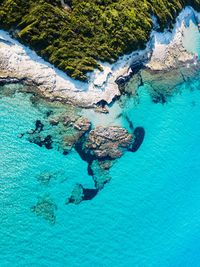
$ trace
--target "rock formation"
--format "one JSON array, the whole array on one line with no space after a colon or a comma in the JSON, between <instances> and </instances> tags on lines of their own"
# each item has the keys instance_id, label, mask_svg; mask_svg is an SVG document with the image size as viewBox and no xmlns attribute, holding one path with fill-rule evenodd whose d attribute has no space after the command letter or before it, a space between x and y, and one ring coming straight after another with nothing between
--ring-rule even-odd
<instances>
[{"instance_id":1,"label":"rock formation","mask_svg":"<svg viewBox=\"0 0 200 267\"><path fill-rule=\"evenodd\" d=\"M90 132L87 139L85 144L85 148L90 150L90 152L95 158L100 159L114 159L118 158L122 156L124 150L129 148L133 141L133 139L132 135L128 133L126 129L119 127L113 126L107 127L103 127L99 126Z\"/></svg>"}]
</instances>

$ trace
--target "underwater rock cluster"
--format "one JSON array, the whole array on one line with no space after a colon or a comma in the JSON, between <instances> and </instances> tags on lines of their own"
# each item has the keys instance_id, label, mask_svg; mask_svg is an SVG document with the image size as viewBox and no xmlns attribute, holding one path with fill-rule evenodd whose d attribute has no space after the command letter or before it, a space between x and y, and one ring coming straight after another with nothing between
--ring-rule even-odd
<instances>
[{"instance_id":1,"label":"underwater rock cluster","mask_svg":"<svg viewBox=\"0 0 200 267\"><path fill-rule=\"evenodd\" d=\"M85 189L82 185L78 184L74 187L70 197L66 202L67 204L70 203L78 204L84 200L89 200L96 196L99 191L103 189L104 185L109 182L111 178L109 174L109 170L112 166L115 160L121 157L125 151L137 152L142 143L144 138L145 132L142 127L132 128L133 132L131 135L126 129L120 127L114 126L110 126L106 127L97 127L89 132L87 136L79 140L75 147L76 151L78 152L82 159L88 163L88 173L92 178L94 182L94 189Z\"/></svg>"},{"instance_id":2,"label":"underwater rock cluster","mask_svg":"<svg viewBox=\"0 0 200 267\"><path fill-rule=\"evenodd\" d=\"M48 195L38 199L38 201L36 205L32 207L32 210L36 215L41 217L48 221L51 224L55 224L56 218L55 213L57 209L57 206L53 200Z\"/></svg>"},{"instance_id":3,"label":"underwater rock cluster","mask_svg":"<svg viewBox=\"0 0 200 267\"><path fill-rule=\"evenodd\" d=\"M30 98L32 103L37 109L41 109L43 115L35 121L32 128L23 133L19 134L19 138L24 138L30 142L44 149L55 149L67 156L70 152L75 150L79 155L83 161L87 162L88 166L87 170L93 181L93 185L89 188L83 184L79 183L75 185L64 204L78 204L84 201L91 200L104 188L105 184L111 180L110 169L118 158L119 158L127 151L136 152L142 143L144 138L144 129L141 127L134 128L132 122L127 118L129 125L129 130L118 126L104 126L93 127L92 123L87 118L83 116L79 109L70 105L55 104L45 101L45 106L41 99L31 94ZM37 203L32 209L33 212L47 220L53 224L56 219L56 207L50 197L40 197ZM52 184L51 180L56 180L56 174L45 171L44 173L38 174L37 179L41 186L45 186L47 191Z\"/></svg>"},{"instance_id":4,"label":"underwater rock cluster","mask_svg":"<svg viewBox=\"0 0 200 267\"><path fill-rule=\"evenodd\" d=\"M92 177L94 184L94 188L86 188L80 184L76 184L71 193L71 196L66 200L66 204L72 203L77 204L85 200L90 200L96 196L100 190L102 190L105 184L109 182L111 178L109 171L116 159L120 158L126 150L127 151L136 152L139 148L143 141L145 132L143 128L141 127L134 128L129 120L131 134L124 128L117 126L109 126L105 127L99 126L93 129L90 121L76 112L70 110L70 112L57 113L48 111L44 120L39 120L35 121L35 128L28 131L24 134L21 134L21 138L26 137L28 141L46 149L56 149L66 155L74 148L81 158L83 160L88 163L88 174ZM47 175L40 177L42 184L48 184L51 177Z\"/></svg>"}]
</instances>

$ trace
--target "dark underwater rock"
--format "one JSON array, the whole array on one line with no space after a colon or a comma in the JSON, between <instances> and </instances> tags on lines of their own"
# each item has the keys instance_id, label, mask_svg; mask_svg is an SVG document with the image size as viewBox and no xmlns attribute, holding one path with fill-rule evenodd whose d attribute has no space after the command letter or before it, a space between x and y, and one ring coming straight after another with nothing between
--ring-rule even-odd
<instances>
[{"instance_id":1,"label":"dark underwater rock","mask_svg":"<svg viewBox=\"0 0 200 267\"><path fill-rule=\"evenodd\" d=\"M166 101L166 96L165 95L161 93L157 93L157 94L152 95L152 101L155 103L159 103L164 104L168 101Z\"/></svg>"},{"instance_id":2,"label":"dark underwater rock","mask_svg":"<svg viewBox=\"0 0 200 267\"><path fill-rule=\"evenodd\" d=\"M87 189L83 188L83 200L92 200L97 194L99 190L97 189Z\"/></svg>"},{"instance_id":3,"label":"dark underwater rock","mask_svg":"<svg viewBox=\"0 0 200 267\"><path fill-rule=\"evenodd\" d=\"M68 204L72 203L77 205L81 203L82 201L87 200L91 200L97 195L98 191L98 189L88 189L84 188L81 184L76 184L74 188L69 199L67 199L66 204Z\"/></svg>"},{"instance_id":4,"label":"dark underwater rock","mask_svg":"<svg viewBox=\"0 0 200 267\"><path fill-rule=\"evenodd\" d=\"M137 127L136 129L135 127L134 134L135 138L134 142L129 150L130 151L135 152L139 149L143 142L145 135L145 131L143 127Z\"/></svg>"},{"instance_id":5,"label":"dark underwater rock","mask_svg":"<svg viewBox=\"0 0 200 267\"><path fill-rule=\"evenodd\" d=\"M52 145L53 143L51 135L47 135L44 139L43 143L42 141L42 145L43 145L48 149L52 149L53 148Z\"/></svg>"},{"instance_id":6,"label":"dark underwater rock","mask_svg":"<svg viewBox=\"0 0 200 267\"><path fill-rule=\"evenodd\" d=\"M43 129L44 128L44 124L39 120L36 120L35 124L35 128L34 133L36 132L40 133Z\"/></svg>"},{"instance_id":7,"label":"dark underwater rock","mask_svg":"<svg viewBox=\"0 0 200 267\"><path fill-rule=\"evenodd\" d=\"M51 135L46 135L48 136L44 137L37 133L32 133L34 134L29 134L28 141L29 139L29 142L33 143L41 147L45 146L48 149L52 149L53 147L52 145L53 143Z\"/></svg>"}]
</instances>

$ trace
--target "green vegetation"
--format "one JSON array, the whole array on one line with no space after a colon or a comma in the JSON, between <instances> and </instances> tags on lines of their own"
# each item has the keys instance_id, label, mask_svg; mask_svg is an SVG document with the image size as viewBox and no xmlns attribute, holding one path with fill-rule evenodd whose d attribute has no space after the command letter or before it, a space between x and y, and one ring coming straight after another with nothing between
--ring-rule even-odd
<instances>
[{"instance_id":1,"label":"green vegetation","mask_svg":"<svg viewBox=\"0 0 200 267\"><path fill-rule=\"evenodd\" d=\"M113 62L121 55L132 51L144 47L149 38L152 27L151 14L157 16L161 30L170 25L182 8L186 5L190 5L197 9L200 9L200 0L68 0L64 1L72 8L63 8L60 0L0 0L0 27L8 30L23 43L28 45L36 51L40 55L75 79L87 80L86 73L100 67L97 62L97 60Z\"/></svg>"}]
</instances>

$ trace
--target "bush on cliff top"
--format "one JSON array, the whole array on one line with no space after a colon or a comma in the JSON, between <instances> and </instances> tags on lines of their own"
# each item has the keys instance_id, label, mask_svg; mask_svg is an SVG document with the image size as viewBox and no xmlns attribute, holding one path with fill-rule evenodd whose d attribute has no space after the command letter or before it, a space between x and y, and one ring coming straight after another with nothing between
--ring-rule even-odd
<instances>
[{"instance_id":1,"label":"bush on cliff top","mask_svg":"<svg viewBox=\"0 0 200 267\"><path fill-rule=\"evenodd\" d=\"M172 23L179 12L186 5L190 5L197 9L200 9L200 0L97 0L64 0L71 8L64 8L60 0L0 0L0 27L13 32L18 39L32 48L40 55L75 79L83 80L87 80L86 73L100 67L97 62L97 60L113 62L122 54L144 47L149 38L152 27L152 22L151 15L154 14L158 19L161 30Z\"/></svg>"}]
</instances>

